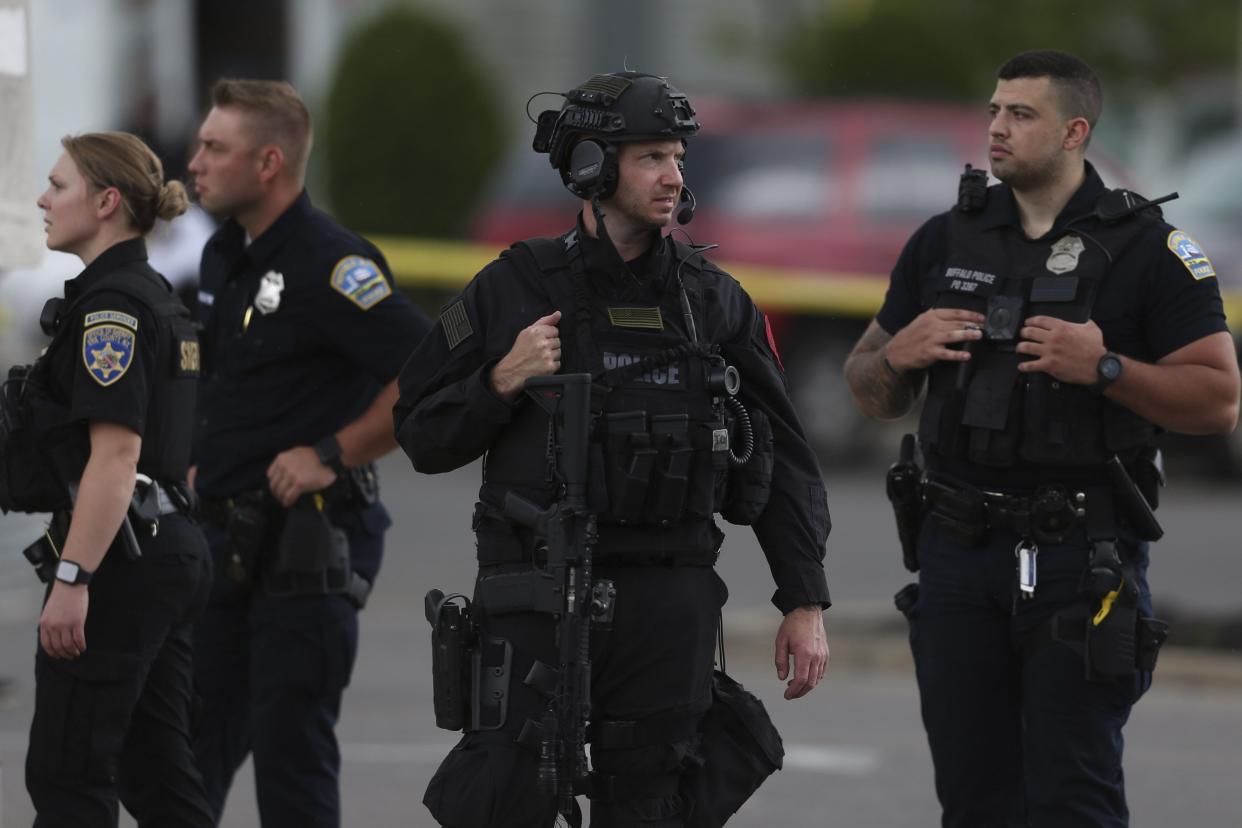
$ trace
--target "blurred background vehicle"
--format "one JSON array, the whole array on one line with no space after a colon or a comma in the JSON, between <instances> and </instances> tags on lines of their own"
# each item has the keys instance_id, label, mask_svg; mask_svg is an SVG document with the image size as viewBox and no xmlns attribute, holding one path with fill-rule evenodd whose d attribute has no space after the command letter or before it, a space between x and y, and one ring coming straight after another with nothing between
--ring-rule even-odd
<instances>
[{"instance_id":1,"label":"blurred background vehicle","mask_svg":"<svg viewBox=\"0 0 1242 828\"><path fill-rule=\"evenodd\" d=\"M37 258L41 240L33 201L66 133L109 128L136 130L158 149L170 171L181 171L212 82L222 75L289 78L304 93L316 120L319 150L313 155L308 185L314 202L381 245L401 285L431 310L458 289L503 246L528 235L563 231L577 207L542 158L531 153L523 104L533 90L560 90L589 73L627 66L668 73L699 107L704 130L692 145L687 173L701 206L688 236L721 245L715 254L771 315L805 426L826 464L863 460L894 441L855 411L839 375L844 356L882 300L887 275L902 245L921 221L952 204L963 164L986 162L986 102L996 65L1034 38L1082 53L1107 78L1107 108L1092 153L1107 182L1154 196L1176 188L1183 196L1165 211L1201 241L1220 271L1232 320L1242 319L1242 281L1229 172L1242 98L1239 4L1205 4L1194 16L1162 14L1158 5L1104 0L1066 16L1016 8L1005 24L976 13L971 0L945 0L938 12L899 0L855 4L837 0L722 0L691 2L584 0L298 0L0 0L0 269ZM0 287L0 343L6 350L32 330L38 307L76 268L26 262ZM206 226L201 216L175 224L181 265L167 265L187 295L194 295L192 266ZM1229 443L1190 441L1242 469L1242 436ZM1128 32L1125 38L1098 37L1101 31ZM532 109L560 103L544 97Z\"/></svg>"},{"instance_id":2,"label":"blurred background vehicle","mask_svg":"<svg viewBox=\"0 0 1242 828\"><path fill-rule=\"evenodd\" d=\"M737 276L771 318L800 418L823 463L846 464L871 457L886 430L857 409L842 376L843 361L883 299L890 269L916 227L956 202L958 179L966 164L987 168L985 108L911 101L710 101L696 103L702 130L688 145L685 179L699 203L692 223L681 230L696 242L720 245L711 255ZM525 143L516 147L475 217L471 238L499 249L521 238L565 232L580 206L546 162ZM1091 157L1110 185L1131 184L1115 163L1096 150Z\"/></svg>"}]
</instances>

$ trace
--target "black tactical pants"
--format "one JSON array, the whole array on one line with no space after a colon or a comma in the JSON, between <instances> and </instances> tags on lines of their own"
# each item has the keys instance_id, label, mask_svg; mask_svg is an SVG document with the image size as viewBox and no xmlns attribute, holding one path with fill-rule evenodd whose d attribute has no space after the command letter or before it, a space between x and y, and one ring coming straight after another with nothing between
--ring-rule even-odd
<instances>
[{"instance_id":1,"label":"black tactical pants","mask_svg":"<svg viewBox=\"0 0 1242 828\"><path fill-rule=\"evenodd\" d=\"M932 518L924 521L919 544L919 598L911 617L911 639L923 715L935 768L935 782L945 828L1121 828L1129 824L1122 769L1123 730L1132 706L1151 683L1151 671L1136 670L1132 677L1101 681L1085 680L1083 657L1063 644L1043 640L1036 634L1054 612L1079 601L1079 584L1090 553L1081 529L1062 544L1041 546L1037 559L1037 585L1033 599L1016 598L1015 534L993 529L978 546L964 546L947 536ZM1146 581L1147 544L1125 536L1118 541L1122 556L1134 561L1139 582L1141 615L1151 615L1151 600Z\"/></svg>"},{"instance_id":2,"label":"black tactical pants","mask_svg":"<svg viewBox=\"0 0 1242 828\"><path fill-rule=\"evenodd\" d=\"M118 798L143 828L200 828L214 825L190 746L190 720L192 701L192 626L205 605L212 571L205 541L197 525L177 513L160 518L158 535L139 534L142 557L130 562L116 545L102 561L89 587L89 609L85 627L86 651L74 660L51 659L39 648L36 655L36 704L26 765L26 784L37 812L35 828L112 828L118 824Z\"/></svg>"},{"instance_id":3,"label":"black tactical pants","mask_svg":"<svg viewBox=\"0 0 1242 828\"><path fill-rule=\"evenodd\" d=\"M612 796L593 796L589 815L592 828L628 827L680 828L686 804L676 788L684 769L699 760L694 730L711 702L712 669L719 611L728 595L724 584L710 567L596 567L595 577L613 579L618 590L613 630L592 633L592 721L659 722L659 728L636 728L637 738L627 746L592 743L591 759L595 773L612 778ZM556 804L536 788L537 747L522 746L515 741L528 717L537 723L547 704L540 694L522 683L535 659L555 667L554 623L548 615L517 613L482 618L483 635L506 638L513 646L507 721L500 730L467 733L442 763L428 787L423 801L439 824L452 828L545 828L555 822Z\"/></svg>"}]
</instances>

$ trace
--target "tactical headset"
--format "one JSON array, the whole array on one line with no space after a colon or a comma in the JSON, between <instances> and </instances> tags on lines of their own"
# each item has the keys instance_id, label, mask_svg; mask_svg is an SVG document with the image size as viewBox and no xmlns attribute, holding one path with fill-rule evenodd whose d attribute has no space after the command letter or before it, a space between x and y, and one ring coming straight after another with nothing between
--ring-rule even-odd
<instances>
[{"instance_id":1,"label":"tactical headset","mask_svg":"<svg viewBox=\"0 0 1242 828\"><path fill-rule=\"evenodd\" d=\"M689 100L663 77L627 71L595 76L580 86L563 94L566 101L560 110L546 110L539 114L533 147L536 152L548 154L551 165L557 169L570 192L582 199L605 199L615 193L618 182L617 144L624 141L684 139L697 133L699 126ZM681 200L685 204L676 217L684 225L692 218L696 204L693 194L683 186Z\"/></svg>"}]
</instances>

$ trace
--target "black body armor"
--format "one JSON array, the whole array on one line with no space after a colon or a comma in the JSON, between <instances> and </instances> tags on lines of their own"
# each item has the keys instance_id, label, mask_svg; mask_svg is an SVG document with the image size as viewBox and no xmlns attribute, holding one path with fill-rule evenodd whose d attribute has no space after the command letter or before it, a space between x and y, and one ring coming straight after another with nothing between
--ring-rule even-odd
<instances>
[{"instance_id":1,"label":"black body armor","mask_svg":"<svg viewBox=\"0 0 1242 828\"><path fill-rule=\"evenodd\" d=\"M1061 382L1045 372L1020 373L1016 366L1027 358L1014 350L1025 318L1041 314L1077 323L1088 321L1101 283L1116 258L1160 213L1155 207L1139 210L1114 220L1103 220L1117 201L1146 204L1128 191L1106 191L1091 214L1069 221L1059 232L1034 242L1008 226L986 227L979 211L956 209L948 215L949 250L945 270L936 286L935 307L968 309L985 315L984 338L970 344L971 360L963 363L941 361L930 367L928 391L918 430L931 469L969 479L971 467L989 467L989 478L1021 485L1046 479L1050 468L1072 476L1093 477L1114 453L1127 460L1154 441L1157 427L1085 386Z\"/></svg>"},{"instance_id":2,"label":"black body armor","mask_svg":"<svg viewBox=\"0 0 1242 828\"><path fill-rule=\"evenodd\" d=\"M597 557L640 561L656 553L672 558L714 555L722 538L711 517L725 507L730 471L730 448L739 442L736 422L723 402L720 375L725 366L717 346L692 343L675 288L661 291L657 307L622 307L590 296L573 232L563 238L530 240L516 244L503 254L531 278L538 280L562 314L562 371L591 373L593 380L592 407L594 422L591 446L589 500L602 528ZM548 418L534 405L516 409L513 422L489 450L484 473L483 501L499 506L507 489L544 505L555 499L547 454ZM675 242L673 263L685 259L681 274L695 315L702 319L701 295L697 284L703 261L692 249ZM659 550L652 550L652 528L660 530Z\"/></svg>"},{"instance_id":3,"label":"black body armor","mask_svg":"<svg viewBox=\"0 0 1242 828\"><path fill-rule=\"evenodd\" d=\"M70 378L52 376L53 362L63 348L77 349L76 309L89 297L105 291L123 294L146 307L157 322L155 363L147 369L151 388L137 471L159 481L183 481L188 468L193 426L196 383L200 368L197 334L186 309L158 275L144 263L104 276L71 302L51 300L43 315L53 337L42 357L26 370L14 369L5 388L4 414L0 446L0 507L7 511L49 512L70 508L68 486L79 479L90 453L88 423L72 420L67 389Z\"/></svg>"}]
</instances>

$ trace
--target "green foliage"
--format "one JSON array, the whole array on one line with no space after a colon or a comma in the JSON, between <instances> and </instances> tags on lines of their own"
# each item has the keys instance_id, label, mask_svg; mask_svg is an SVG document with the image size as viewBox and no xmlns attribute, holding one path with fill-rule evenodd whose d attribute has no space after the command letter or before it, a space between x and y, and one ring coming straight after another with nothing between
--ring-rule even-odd
<instances>
[{"instance_id":1,"label":"green foliage","mask_svg":"<svg viewBox=\"0 0 1242 828\"><path fill-rule=\"evenodd\" d=\"M366 233L438 236L461 235L478 196L502 154L505 144L504 122L493 84L470 55L458 29L420 9L402 5L384 10L354 31L344 46L327 102L325 124L321 132L326 151L328 192L335 214L348 227Z\"/></svg>"},{"instance_id":2,"label":"green foliage","mask_svg":"<svg viewBox=\"0 0 1242 828\"><path fill-rule=\"evenodd\" d=\"M1188 75L1230 69L1236 55L1239 7L1233 0L1092 0L1014 0L1006 3L961 0L840 0L807 19L796 21L773 54L795 91L803 94L839 97L884 96L973 100L985 99L994 86L996 69L1008 58L1027 49L1055 48L1073 52L1091 64L1101 76L1106 91L1124 94L1127 86L1166 85Z\"/></svg>"}]
</instances>

